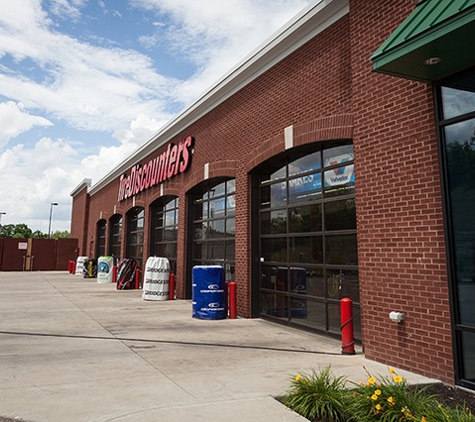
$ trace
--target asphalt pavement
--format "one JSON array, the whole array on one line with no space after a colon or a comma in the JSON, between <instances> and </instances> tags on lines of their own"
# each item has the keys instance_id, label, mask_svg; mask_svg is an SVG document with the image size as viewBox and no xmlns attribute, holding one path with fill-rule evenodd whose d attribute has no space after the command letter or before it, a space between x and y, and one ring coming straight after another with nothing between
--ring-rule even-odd
<instances>
[{"instance_id":1,"label":"asphalt pavement","mask_svg":"<svg viewBox=\"0 0 475 422\"><path fill-rule=\"evenodd\" d=\"M388 367L366 359L358 346L356 355L342 355L340 341L258 319L199 320L192 318L192 302L183 300L165 301L143 301L139 290L118 291L112 283L100 284L94 279L87 279L64 272L0 272L0 415L18 421L47 422L62 421L86 422L215 421L257 421L306 421L274 399L285 394L292 376L330 365L335 375L344 375L353 382L365 381L367 377L363 365L374 374L387 374ZM402 370L396 370L411 383L424 383L436 381Z\"/></svg>"}]
</instances>

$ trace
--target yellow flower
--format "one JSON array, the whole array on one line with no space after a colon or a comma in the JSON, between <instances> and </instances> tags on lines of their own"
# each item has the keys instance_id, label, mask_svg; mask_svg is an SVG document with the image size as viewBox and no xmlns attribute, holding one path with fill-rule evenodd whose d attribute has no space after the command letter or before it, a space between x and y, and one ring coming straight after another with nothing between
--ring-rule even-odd
<instances>
[{"instance_id":1,"label":"yellow flower","mask_svg":"<svg viewBox=\"0 0 475 422\"><path fill-rule=\"evenodd\" d=\"M298 374L295 378L295 381L299 382L300 380L301 382L302 377L299 375Z\"/></svg>"},{"instance_id":2,"label":"yellow flower","mask_svg":"<svg viewBox=\"0 0 475 422\"><path fill-rule=\"evenodd\" d=\"M393 374L395 373L395 372L394 368L389 368L389 372Z\"/></svg>"},{"instance_id":3,"label":"yellow flower","mask_svg":"<svg viewBox=\"0 0 475 422\"><path fill-rule=\"evenodd\" d=\"M378 403L375 407L378 411L381 410L381 405L379 404Z\"/></svg>"},{"instance_id":4,"label":"yellow flower","mask_svg":"<svg viewBox=\"0 0 475 422\"><path fill-rule=\"evenodd\" d=\"M373 385L371 384L375 384L376 380L374 377L370 377L369 379L368 377L368 384Z\"/></svg>"},{"instance_id":5,"label":"yellow flower","mask_svg":"<svg viewBox=\"0 0 475 422\"><path fill-rule=\"evenodd\" d=\"M393 376L395 377L393 378L396 383L401 383L403 380L400 376L396 375L397 376Z\"/></svg>"},{"instance_id":6,"label":"yellow flower","mask_svg":"<svg viewBox=\"0 0 475 422\"><path fill-rule=\"evenodd\" d=\"M379 397L375 394L374 393L371 397L372 400L377 400L378 398Z\"/></svg>"},{"instance_id":7,"label":"yellow flower","mask_svg":"<svg viewBox=\"0 0 475 422\"><path fill-rule=\"evenodd\" d=\"M403 407L401 410L402 413L405 413L407 409L407 407Z\"/></svg>"},{"instance_id":8,"label":"yellow flower","mask_svg":"<svg viewBox=\"0 0 475 422\"><path fill-rule=\"evenodd\" d=\"M395 401L393 397L392 396L387 399L387 400L392 407L395 403Z\"/></svg>"},{"instance_id":9,"label":"yellow flower","mask_svg":"<svg viewBox=\"0 0 475 422\"><path fill-rule=\"evenodd\" d=\"M427 420L423 415L421 421L422 422L427 422Z\"/></svg>"},{"instance_id":10,"label":"yellow flower","mask_svg":"<svg viewBox=\"0 0 475 422\"><path fill-rule=\"evenodd\" d=\"M378 396L381 395L381 390L377 389L378 390L375 390L374 394Z\"/></svg>"}]
</instances>

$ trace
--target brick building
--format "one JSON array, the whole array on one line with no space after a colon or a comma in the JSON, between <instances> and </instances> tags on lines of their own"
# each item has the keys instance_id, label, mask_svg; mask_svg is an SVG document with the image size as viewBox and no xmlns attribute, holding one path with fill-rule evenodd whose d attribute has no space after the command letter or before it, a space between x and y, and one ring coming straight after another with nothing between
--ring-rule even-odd
<instances>
[{"instance_id":1,"label":"brick building","mask_svg":"<svg viewBox=\"0 0 475 422\"><path fill-rule=\"evenodd\" d=\"M94 186L87 179L74 190L71 235L79 239L80 254L94 257L106 254L136 259L141 265L149 255L168 256L175 272L178 298L191 298L191 268L198 264L223 264L227 279L238 282L238 314L243 317L257 317L333 335L339 335L339 301L344 295L351 298L359 315L355 330L368 358L475 389L475 218L473 213L475 166L475 83L473 38L475 1L415 0L368 1L364 0L323 0L312 5L287 24L273 39L233 69L199 100L169 123L156 136ZM404 322L393 322L388 315L393 311L404 313Z\"/></svg>"}]
</instances>

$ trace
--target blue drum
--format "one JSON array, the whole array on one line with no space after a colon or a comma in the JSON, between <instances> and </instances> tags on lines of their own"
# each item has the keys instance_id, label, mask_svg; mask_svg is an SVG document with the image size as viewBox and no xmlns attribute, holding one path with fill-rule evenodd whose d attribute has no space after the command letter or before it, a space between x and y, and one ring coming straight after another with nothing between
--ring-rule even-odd
<instances>
[{"instance_id":1,"label":"blue drum","mask_svg":"<svg viewBox=\"0 0 475 422\"><path fill-rule=\"evenodd\" d=\"M192 282L193 288L192 293L193 307L192 318L211 320L225 319L227 316L227 306L226 287L224 277L224 269L220 266L194 266L192 272Z\"/></svg>"}]
</instances>

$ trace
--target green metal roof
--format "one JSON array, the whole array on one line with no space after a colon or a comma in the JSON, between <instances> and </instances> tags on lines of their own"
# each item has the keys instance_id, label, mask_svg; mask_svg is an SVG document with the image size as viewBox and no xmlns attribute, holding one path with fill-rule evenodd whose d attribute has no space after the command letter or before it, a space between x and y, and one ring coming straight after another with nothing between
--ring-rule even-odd
<instances>
[{"instance_id":1,"label":"green metal roof","mask_svg":"<svg viewBox=\"0 0 475 422\"><path fill-rule=\"evenodd\" d=\"M420 0L413 11L379 48L371 57L374 71L426 82L439 79L475 64L475 0ZM425 64L426 59L439 58L441 63L431 65Z\"/></svg>"}]
</instances>

